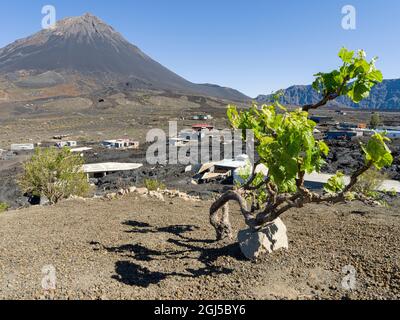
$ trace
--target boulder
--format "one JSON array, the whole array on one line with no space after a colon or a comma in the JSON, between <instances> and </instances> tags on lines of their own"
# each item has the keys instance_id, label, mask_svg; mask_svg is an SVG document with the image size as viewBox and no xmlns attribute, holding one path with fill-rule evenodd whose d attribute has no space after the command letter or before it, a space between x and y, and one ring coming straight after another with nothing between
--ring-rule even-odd
<instances>
[{"instance_id":1,"label":"boulder","mask_svg":"<svg viewBox=\"0 0 400 320\"><path fill-rule=\"evenodd\" d=\"M180 192L177 190L169 190L169 194L171 198L174 198L179 197Z\"/></svg>"},{"instance_id":2,"label":"boulder","mask_svg":"<svg viewBox=\"0 0 400 320\"><path fill-rule=\"evenodd\" d=\"M117 198L117 193L110 193L106 195L105 198L109 200L112 200Z\"/></svg>"},{"instance_id":3,"label":"boulder","mask_svg":"<svg viewBox=\"0 0 400 320\"><path fill-rule=\"evenodd\" d=\"M41 206L45 206L49 204L50 202L48 198L46 196L42 195L40 198L40 204Z\"/></svg>"},{"instance_id":4,"label":"boulder","mask_svg":"<svg viewBox=\"0 0 400 320\"><path fill-rule=\"evenodd\" d=\"M148 189L146 188L138 188L136 189L136 193L138 193L140 195L147 195L148 193Z\"/></svg>"},{"instance_id":5,"label":"boulder","mask_svg":"<svg viewBox=\"0 0 400 320\"><path fill-rule=\"evenodd\" d=\"M287 229L283 222L279 217L275 221L267 225L258 231L254 231L250 229L243 230L238 233L238 239L240 246L242 252L246 258L251 260L255 260L259 258L264 254L271 253L280 249L288 249Z\"/></svg>"},{"instance_id":6,"label":"boulder","mask_svg":"<svg viewBox=\"0 0 400 320\"><path fill-rule=\"evenodd\" d=\"M150 191L149 194L150 196L155 198L161 201L165 201L164 197L161 193L154 191Z\"/></svg>"},{"instance_id":7,"label":"boulder","mask_svg":"<svg viewBox=\"0 0 400 320\"><path fill-rule=\"evenodd\" d=\"M120 196L122 196L126 195L126 190L122 189L118 190L117 194Z\"/></svg>"},{"instance_id":8,"label":"boulder","mask_svg":"<svg viewBox=\"0 0 400 320\"><path fill-rule=\"evenodd\" d=\"M134 186L133 186L129 188L129 193L134 193L135 192L137 188Z\"/></svg>"}]
</instances>

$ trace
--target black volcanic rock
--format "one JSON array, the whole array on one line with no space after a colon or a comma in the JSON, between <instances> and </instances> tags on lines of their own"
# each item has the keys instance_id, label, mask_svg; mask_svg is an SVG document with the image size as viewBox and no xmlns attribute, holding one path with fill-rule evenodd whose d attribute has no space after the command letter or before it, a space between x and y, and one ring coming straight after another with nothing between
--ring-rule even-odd
<instances>
[{"instance_id":1,"label":"black volcanic rock","mask_svg":"<svg viewBox=\"0 0 400 320\"><path fill-rule=\"evenodd\" d=\"M17 72L22 70L33 71L37 74L49 72L69 72L109 79L123 81L127 83L136 83L142 88L163 89L180 91L207 95L234 100L248 100L246 96L236 90L215 86L193 84L169 70L145 54L137 47L131 44L110 26L91 14L87 14L80 17L67 18L59 21L53 29L43 30L27 38L19 40L0 50L0 74Z\"/></svg>"},{"instance_id":2,"label":"black volcanic rock","mask_svg":"<svg viewBox=\"0 0 400 320\"><path fill-rule=\"evenodd\" d=\"M400 110L400 79L393 80L385 80L373 88L371 92L370 97L364 100L359 104L355 104L346 97L341 97L330 104L332 105L365 109L388 110ZM316 103L321 99L321 96L310 86L293 86L285 90L281 102L288 105L297 105L299 106ZM271 95L261 95L256 98L257 102L261 103L272 102L273 96Z\"/></svg>"}]
</instances>

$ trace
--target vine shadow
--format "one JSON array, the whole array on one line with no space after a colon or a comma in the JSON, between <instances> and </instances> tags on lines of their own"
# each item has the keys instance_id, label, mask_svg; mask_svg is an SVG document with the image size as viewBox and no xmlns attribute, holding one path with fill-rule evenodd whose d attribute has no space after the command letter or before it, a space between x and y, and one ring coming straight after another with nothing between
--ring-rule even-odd
<instances>
[{"instance_id":1,"label":"vine shadow","mask_svg":"<svg viewBox=\"0 0 400 320\"><path fill-rule=\"evenodd\" d=\"M221 257L231 257L237 260L245 260L237 243L232 244L228 244L222 247L215 247L211 245L216 241L207 239L197 239L185 235L200 228L192 225L173 225L166 227L154 227L147 223L130 220L122 222L122 224L131 228L124 232L144 234L151 233L165 233L172 236L166 241L174 246L174 249L161 251L156 249L151 249L139 244L129 244L113 247L107 247L97 242L90 243L95 251L104 250L111 253L119 254L122 258L115 263L115 274L112 278L126 285L136 286L145 288L153 284L157 284L170 277L193 278L210 275L214 276L231 274L235 270L222 266L215 265L215 261ZM203 266L199 268L186 267L183 272L172 272L152 271L145 267L140 265L140 262L163 261L168 260L181 260L183 259L200 261Z\"/></svg>"}]
</instances>

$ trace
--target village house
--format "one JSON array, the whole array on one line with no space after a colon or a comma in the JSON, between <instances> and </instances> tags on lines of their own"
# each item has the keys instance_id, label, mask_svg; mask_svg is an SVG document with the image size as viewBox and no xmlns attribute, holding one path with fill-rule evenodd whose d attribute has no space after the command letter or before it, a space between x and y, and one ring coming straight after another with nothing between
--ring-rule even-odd
<instances>
[{"instance_id":1,"label":"village house","mask_svg":"<svg viewBox=\"0 0 400 320\"><path fill-rule=\"evenodd\" d=\"M198 180L198 182L203 183L207 183L213 181L222 181L227 184L232 184L235 182L241 182L241 174L243 170L250 170L253 168L247 155L243 154L238 156L233 159L225 159L221 161L215 162L211 162L203 164L194 178Z\"/></svg>"},{"instance_id":2,"label":"village house","mask_svg":"<svg viewBox=\"0 0 400 320\"><path fill-rule=\"evenodd\" d=\"M77 141L60 141L62 142L57 142L56 145L58 148L70 147L73 148L77 147Z\"/></svg>"},{"instance_id":3,"label":"village house","mask_svg":"<svg viewBox=\"0 0 400 320\"><path fill-rule=\"evenodd\" d=\"M357 137L359 137L363 136L363 132L359 130L331 130L333 131L328 131L325 136L325 139L328 140L351 140Z\"/></svg>"},{"instance_id":4,"label":"village house","mask_svg":"<svg viewBox=\"0 0 400 320\"><path fill-rule=\"evenodd\" d=\"M320 125L324 125L329 124L333 122L335 122L334 121L333 117L327 116L310 116L309 119Z\"/></svg>"},{"instance_id":5,"label":"village house","mask_svg":"<svg viewBox=\"0 0 400 320\"><path fill-rule=\"evenodd\" d=\"M141 144L137 141L135 141L128 139L118 139L114 140L106 140L102 142L102 145L107 148L112 149L139 149L140 145Z\"/></svg>"},{"instance_id":6,"label":"village house","mask_svg":"<svg viewBox=\"0 0 400 320\"><path fill-rule=\"evenodd\" d=\"M192 126L192 128L194 131L198 131L199 132L204 130L208 130L210 131L214 129L214 126L206 124L196 124Z\"/></svg>"},{"instance_id":7,"label":"village house","mask_svg":"<svg viewBox=\"0 0 400 320\"><path fill-rule=\"evenodd\" d=\"M214 118L210 115L196 115L192 117L192 120L203 120L201 121L207 120L211 120Z\"/></svg>"},{"instance_id":8,"label":"village house","mask_svg":"<svg viewBox=\"0 0 400 320\"><path fill-rule=\"evenodd\" d=\"M136 170L142 167L144 165L137 163L115 163L112 162L108 163L85 164L82 168L83 172L87 174L88 180L93 178L97 179L114 173L127 171L131 171Z\"/></svg>"},{"instance_id":9,"label":"village house","mask_svg":"<svg viewBox=\"0 0 400 320\"><path fill-rule=\"evenodd\" d=\"M365 123L354 123L342 122L344 123L339 123L338 128L339 129L365 129L367 128L367 124Z\"/></svg>"},{"instance_id":10,"label":"village house","mask_svg":"<svg viewBox=\"0 0 400 320\"><path fill-rule=\"evenodd\" d=\"M24 144L12 144L11 147L11 151L31 151L35 149L35 147L33 143L28 143Z\"/></svg>"}]
</instances>

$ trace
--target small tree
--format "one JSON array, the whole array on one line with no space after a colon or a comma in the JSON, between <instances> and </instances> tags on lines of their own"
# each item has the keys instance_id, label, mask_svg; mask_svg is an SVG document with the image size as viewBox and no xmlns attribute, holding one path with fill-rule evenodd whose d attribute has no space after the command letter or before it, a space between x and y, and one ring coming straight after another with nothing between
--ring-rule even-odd
<instances>
[{"instance_id":1,"label":"small tree","mask_svg":"<svg viewBox=\"0 0 400 320\"><path fill-rule=\"evenodd\" d=\"M371 116L370 123L370 127L373 129L375 129L382 124L382 123L379 113L373 113Z\"/></svg>"},{"instance_id":2,"label":"small tree","mask_svg":"<svg viewBox=\"0 0 400 320\"><path fill-rule=\"evenodd\" d=\"M370 62L366 61L364 51L360 51L356 54L343 48L338 55L343 62L341 68L328 73L318 73L312 87L323 95L321 100L315 104L306 105L296 111L290 112L277 101L272 105L264 105L260 107L254 104L249 110L239 112L235 106L229 106L227 114L231 125L236 129L243 130L243 138L246 139L246 130L251 129L254 134L255 144L260 160L255 165L252 173L246 183L225 193L212 204L210 211L210 221L216 231L218 241L228 237L232 238L232 229L229 219L229 212L228 201L235 201L239 204L246 223L254 231L273 221L292 208L301 207L308 203L335 203L346 201L347 195L356 184L360 176L373 167L379 170L391 164L393 160L391 153L386 143L389 139L378 133L374 134L368 143L361 146L365 157L365 164L351 176L350 183L346 185L343 174L339 173L331 178L325 186L325 193L320 194L312 192L305 187L305 174L320 171L325 162L324 158L329 154L329 147L322 141L318 141L314 138L313 133L316 124L308 118L308 111L321 107L340 96L347 96L354 102L358 103L368 96L372 87L383 80L382 73L375 68L375 58ZM268 177L261 173L255 174L255 169L258 164L264 164L269 170ZM284 112L278 113L277 108Z\"/></svg>"},{"instance_id":3,"label":"small tree","mask_svg":"<svg viewBox=\"0 0 400 320\"><path fill-rule=\"evenodd\" d=\"M155 179L145 179L144 182L144 186L150 191L165 190L166 188L165 184Z\"/></svg>"},{"instance_id":4,"label":"small tree","mask_svg":"<svg viewBox=\"0 0 400 320\"><path fill-rule=\"evenodd\" d=\"M67 147L60 150L55 148L47 148L45 149L36 149L35 153L31 159L24 164L24 172L19 181L19 184L23 192L36 196L44 196L48 198L50 203L54 204L61 200L69 197L73 195L80 196L86 195L89 189L89 185L85 174L82 170L83 160L79 154L72 153Z\"/></svg>"}]
</instances>

